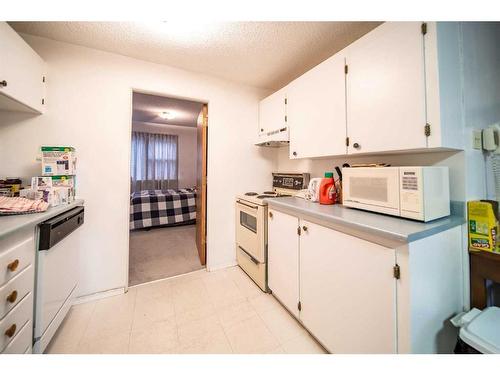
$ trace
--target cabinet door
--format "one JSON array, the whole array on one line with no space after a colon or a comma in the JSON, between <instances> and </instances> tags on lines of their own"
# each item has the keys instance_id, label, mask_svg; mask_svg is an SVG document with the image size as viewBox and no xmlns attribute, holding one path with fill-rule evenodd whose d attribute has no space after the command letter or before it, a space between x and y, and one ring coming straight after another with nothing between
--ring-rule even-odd
<instances>
[{"instance_id":1,"label":"cabinet door","mask_svg":"<svg viewBox=\"0 0 500 375\"><path fill-rule=\"evenodd\" d=\"M0 81L5 81L6 85L0 87L0 94L4 94L0 99L0 108L11 110L18 110L42 113L44 109L42 102L45 92L45 85L43 80L45 65L43 61L19 35L5 22L0 22L0 49L2 52L2 56L0 60Z\"/></svg>"},{"instance_id":2,"label":"cabinet door","mask_svg":"<svg viewBox=\"0 0 500 375\"><path fill-rule=\"evenodd\" d=\"M285 87L262 100L259 105L259 135L264 134L270 131L282 128L286 126L286 106L285 102L286 98L286 87Z\"/></svg>"},{"instance_id":3,"label":"cabinet door","mask_svg":"<svg viewBox=\"0 0 500 375\"><path fill-rule=\"evenodd\" d=\"M298 218L270 209L268 223L268 285L275 297L294 315L298 318L299 284L299 241L297 233L298 223Z\"/></svg>"},{"instance_id":4,"label":"cabinet door","mask_svg":"<svg viewBox=\"0 0 500 375\"><path fill-rule=\"evenodd\" d=\"M396 331L395 300L396 284L393 275L393 267L395 263L395 251L313 223L302 221L302 234L300 238L300 294L301 306L300 319L316 338L332 353L395 353Z\"/></svg>"},{"instance_id":5,"label":"cabinet door","mask_svg":"<svg viewBox=\"0 0 500 375\"><path fill-rule=\"evenodd\" d=\"M423 36L421 32L421 22L388 22L378 27L346 48L345 51L348 68L347 81L347 132L350 139L347 153L373 152L425 148L427 142L424 130L426 122L425 111L425 80Z\"/></svg>"},{"instance_id":6,"label":"cabinet door","mask_svg":"<svg viewBox=\"0 0 500 375\"><path fill-rule=\"evenodd\" d=\"M290 158L298 158L319 157L346 154L346 124L344 55L340 53L328 59L292 82L289 86L287 94L287 117L290 130Z\"/></svg>"}]
</instances>

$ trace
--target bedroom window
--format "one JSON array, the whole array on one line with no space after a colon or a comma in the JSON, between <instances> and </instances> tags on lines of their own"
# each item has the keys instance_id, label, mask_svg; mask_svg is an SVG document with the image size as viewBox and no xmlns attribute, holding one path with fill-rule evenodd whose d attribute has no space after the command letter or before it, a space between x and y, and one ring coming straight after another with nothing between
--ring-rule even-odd
<instances>
[{"instance_id":1,"label":"bedroom window","mask_svg":"<svg viewBox=\"0 0 500 375\"><path fill-rule=\"evenodd\" d=\"M174 189L178 188L178 136L174 135L160 134L132 131L131 186L131 191L135 192L143 190L153 190Z\"/></svg>"}]
</instances>

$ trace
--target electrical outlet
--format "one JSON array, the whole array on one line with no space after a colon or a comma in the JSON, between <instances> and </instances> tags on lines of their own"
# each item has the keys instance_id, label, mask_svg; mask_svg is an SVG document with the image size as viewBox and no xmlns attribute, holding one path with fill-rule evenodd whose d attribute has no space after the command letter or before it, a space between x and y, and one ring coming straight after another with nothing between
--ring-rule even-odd
<instances>
[{"instance_id":1,"label":"electrical outlet","mask_svg":"<svg viewBox=\"0 0 500 375\"><path fill-rule=\"evenodd\" d=\"M480 150L482 149L482 130L473 130L473 149Z\"/></svg>"}]
</instances>

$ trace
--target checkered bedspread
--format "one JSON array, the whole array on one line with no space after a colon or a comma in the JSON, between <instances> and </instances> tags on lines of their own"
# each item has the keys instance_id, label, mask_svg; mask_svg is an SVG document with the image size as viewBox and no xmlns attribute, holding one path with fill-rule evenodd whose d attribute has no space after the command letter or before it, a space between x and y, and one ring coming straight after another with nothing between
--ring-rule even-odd
<instances>
[{"instance_id":1,"label":"checkered bedspread","mask_svg":"<svg viewBox=\"0 0 500 375\"><path fill-rule=\"evenodd\" d=\"M169 189L165 190L145 190L131 194L130 230L165 225L172 225L180 223L192 221L196 219L196 193L194 189Z\"/></svg>"}]
</instances>

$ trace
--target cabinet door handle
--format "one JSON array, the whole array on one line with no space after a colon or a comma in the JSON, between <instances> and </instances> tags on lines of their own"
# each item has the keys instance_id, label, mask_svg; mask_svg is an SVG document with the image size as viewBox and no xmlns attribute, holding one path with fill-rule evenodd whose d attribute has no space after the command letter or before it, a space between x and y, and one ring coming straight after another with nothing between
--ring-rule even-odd
<instances>
[{"instance_id":1,"label":"cabinet door handle","mask_svg":"<svg viewBox=\"0 0 500 375\"><path fill-rule=\"evenodd\" d=\"M18 268L19 264L19 260L17 259L15 259L15 260L7 265L8 270L12 272L13 272Z\"/></svg>"},{"instance_id":2,"label":"cabinet door handle","mask_svg":"<svg viewBox=\"0 0 500 375\"><path fill-rule=\"evenodd\" d=\"M7 81L6 80L2 80L1 82L0 80L0 86L6 87L7 85Z\"/></svg>"},{"instance_id":3,"label":"cabinet door handle","mask_svg":"<svg viewBox=\"0 0 500 375\"><path fill-rule=\"evenodd\" d=\"M354 143L353 146L355 149L359 149L360 147L359 143Z\"/></svg>"},{"instance_id":4,"label":"cabinet door handle","mask_svg":"<svg viewBox=\"0 0 500 375\"><path fill-rule=\"evenodd\" d=\"M272 218L273 218L273 213L271 212L269 212L269 217Z\"/></svg>"},{"instance_id":5,"label":"cabinet door handle","mask_svg":"<svg viewBox=\"0 0 500 375\"><path fill-rule=\"evenodd\" d=\"M12 338L13 337L15 333L17 328L16 324L13 324L5 331L5 335L10 338Z\"/></svg>"},{"instance_id":6,"label":"cabinet door handle","mask_svg":"<svg viewBox=\"0 0 500 375\"><path fill-rule=\"evenodd\" d=\"M304 232L307 232L308 231L308 227L307 226L303 226L302 228Z\"/></svg>"},{"instance_id":7,"label":"cabinet door handle","mask_svg":"<svg viewBox=\"0 0 500 375\"><path fill-rule=\"evenodd\" d=\"M18 294L17 290L12 291L9 295L8 295L6 300L10 303L14 303L17 300Z\"/></svg>"},{"instance_id":8,"label":"cabinet door handle","mask_svg":"<svg viewBox=\"0 0 500 375\"><path fill-rule=\"evenodd\" d=\"M295 151L294 150L292 154L294 155L292 156L297 156L297 152Z\"/></svg>"}]
</instances>

